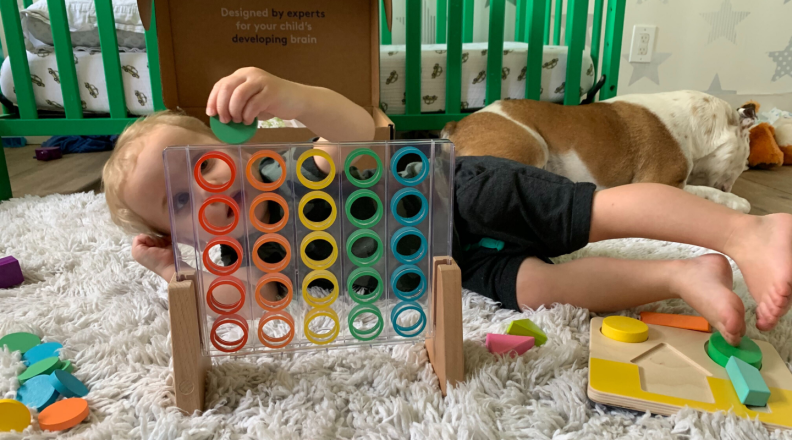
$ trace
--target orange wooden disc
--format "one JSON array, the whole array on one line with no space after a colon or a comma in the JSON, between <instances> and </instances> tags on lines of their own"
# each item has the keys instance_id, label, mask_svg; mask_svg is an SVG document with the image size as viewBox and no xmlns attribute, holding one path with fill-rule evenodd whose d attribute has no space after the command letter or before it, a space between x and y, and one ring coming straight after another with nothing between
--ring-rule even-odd
<instances>
[{"instance_id":1,"label":"orange wooden disc","mask_svg":"<svg viewBox=\"0 0 792 440\"><path fill-rule=\"evenodd\" d=\"M88 402L84 399L80 398L69 398L55 403L46 408L39 414L38 419L40 428L51 431L62 431L74 427L86 419L89 414Z\"/></svg>"}]
</instances>

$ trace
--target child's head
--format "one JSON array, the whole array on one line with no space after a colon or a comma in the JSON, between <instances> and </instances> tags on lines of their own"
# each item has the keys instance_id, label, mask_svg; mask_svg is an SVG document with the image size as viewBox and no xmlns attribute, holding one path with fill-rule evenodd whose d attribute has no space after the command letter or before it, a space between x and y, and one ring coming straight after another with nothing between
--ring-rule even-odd
<instances>
[{"instance_id":1,"label":"child's head","mask_svg":"<svg viewBox=\"0 0 792 440\"><path fill-rule=\"evenodd\" d=\"M118 139L114 150L103 170L103 184L112 220L118 225L131 232L165 235L170 234L170 226L166 186L162 152L167 146L180 145L211 145L220 143L208 127L198 119L174 111L166 111L156 113L141 119L126 128ZM206 160L204 176L207 181L227 181L230 175L227 168L221 160L217 166ZM179 193L173 197L181 197Z\"/></svg>"}]
</instances>

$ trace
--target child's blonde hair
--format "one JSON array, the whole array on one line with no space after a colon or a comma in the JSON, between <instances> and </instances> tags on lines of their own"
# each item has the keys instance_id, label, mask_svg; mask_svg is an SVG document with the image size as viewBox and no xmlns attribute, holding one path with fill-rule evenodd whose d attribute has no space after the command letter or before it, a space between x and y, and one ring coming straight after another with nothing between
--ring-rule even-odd
<instances>
[{"instance_id":1,"label":"child's blonde hair","mask_svg":"<svg viewBox=\"0 0 792 440\"><path fill-rule=\"evenodd\" d=\"M215 138L210 129L200 120L177 111L165 110L139 119L125 129L119 137L112 153L103 169L102 175L103 187L111 218L113 222L128 232L137 232L158 235L168 235L164 232L156 230L145 222L142 218L129 208L122 196L123 188L127 177L134 169L137 162L137 158L143 145L139 140L157 126L174 126L179 127Z\"/></svg>"}]
</instances>

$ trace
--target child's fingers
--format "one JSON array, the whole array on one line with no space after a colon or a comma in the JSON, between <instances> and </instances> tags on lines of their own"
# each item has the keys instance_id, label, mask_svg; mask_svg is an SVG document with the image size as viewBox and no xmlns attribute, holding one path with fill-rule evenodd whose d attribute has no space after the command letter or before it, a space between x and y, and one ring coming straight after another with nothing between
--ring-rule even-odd
<instances>
[{"instance_id":1,"label":"child's fingers","mask_svg":"<svg viewBox=\"0 0 792 440\"><path fill-rule=\"evenodd\" d=\"M232 76L221 80L222 84L218 84L218 92L216 102L217 115L222 123L227 123L231 121L231 116L229 112L229 101L235 89L246 80L246 79Z\"/></svg>"},{"instance_id":2,"label":"child's fingers","mask_svg":"<svg viewBox=\"0 0 792 440\"><path fill-rule=\"evenodd\" d=\"M250 99L262 91L261 87L258 83L251 81L247 81L235 89L230 99L229 106L229 112L234 122L239 123L245 121L246 124L253 122L243 118L243 110L254 101Z\"/></svg>"},{"instance_id":3,"label":"child's fingers","mask_svg":"<svg viewBox=\"0 0 792 440\"><path fill-rule=\"evenodd\" d=\"M206 114L211 117L217 115L216 102L217 97L219 90L219 82L213 86L208 99L207 102Z\"/></svg>"},{"instance_id":4,"label":"child's fingers","mask_svg":"<svg viewBox=\"0 0 792 440\"><path fill-rule=\"evenodd\" d=\"M262 102L263 94L266 93L262 90L248 99L242 113L242 118L245 124L248 125L252 124L255 118L257 117L261 120L268 120L273 116L261 111L266 105Z\"/></svg>"}]
</instances>

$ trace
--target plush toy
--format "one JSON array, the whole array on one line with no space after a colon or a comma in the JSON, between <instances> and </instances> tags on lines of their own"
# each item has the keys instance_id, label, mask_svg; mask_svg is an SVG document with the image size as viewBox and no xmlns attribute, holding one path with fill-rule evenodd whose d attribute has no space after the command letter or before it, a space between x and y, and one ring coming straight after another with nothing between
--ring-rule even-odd
<instances>
[{"instance_id":1,"label":"plush toy","mask_svg":"<svg viewBox=\"0 0 792 440\"><path fill-rule=\"evenodd\" d=\"M765 122L752 127L750 131L750 152L748 160L749 167L754 168L767 169L782 165L784 164L784 153L780 148L775 138L775 130L773 126Z\"/></svg>"},{"instance_id":2,"label":"plush toy","mask_svg":"<svg viewBox=\"0 0 792 440\"><path fill-rule=\"evenodd\" d=\"M775 127L775 138L779 147L784 155L784 165L792 165L792 118L785 118L776 122Z\"/></svg>"}]
</instances>

